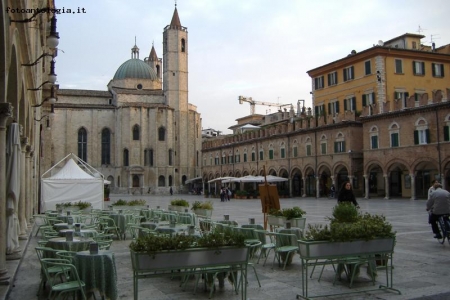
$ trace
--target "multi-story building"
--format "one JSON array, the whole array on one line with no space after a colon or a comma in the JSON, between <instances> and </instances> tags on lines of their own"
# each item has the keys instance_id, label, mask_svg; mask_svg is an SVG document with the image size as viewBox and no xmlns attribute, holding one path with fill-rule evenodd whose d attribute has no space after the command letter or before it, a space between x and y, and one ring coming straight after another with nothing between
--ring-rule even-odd
<instances>
[{"instance_id":1,"label":"multi-story building","mask_svg":"<svg viewBox=\"0 0 450 300\"><path fill-rule=\"evenodd\" d=\"M57 65L56 49L59 37L56 26L56 14L54 1L23 0L25 1L0 1L0 163L0 285L8 285L11 281L6 260L19 260L21 256L19 239L28 239L27 230L33 215L38 212L39 165L41 156L40 133L46 126L49 116L47 112L51 111L51 103L55 100L51 92L56 80L55 69Z\"/></svg>"},{"instance_id":2,"label":"multi-story building","mask_svg":"<svg viewBox=\"0 0 450 300\"><path fill-rule=\"evenodd\" d=\"M281 188L288 189L290 196L311 195L319 196L326 195L331 185L339 186L344 180L351 180L357 194L361 196L406 197L414 199L425 196L432 179L440 178L447 188L450 182L450 148L448 127L450 123L450 89L448 77L450 73L450 44L439 48L422 46L420 42L422 35L406 34L358 53L354 50L346 57L309 71L312 82L314 114L305 114L298 109L297 114L280 112L278 118L267 116L263 118L278 120L274 122L264 122L260 129L242 134L236 134L212 141L206 141L203 145L203 175L206 180L220 176L238 176L261 173L263 165L270 174L282 176L290 180Z\"/></svg>"},{"instance_id":3,"label":"multi-story building","mask_svg":"<svg viewBox=\"0 0 450 300\"><path fill-rule=\"evenodd\" d=\"M163 194L168 193L170 187L176 192L182 189L187 179L198 177L201 173L201 119L196 106L188 102L188 56L189 44L187 28L181 25L176 6L170 24L163 29L163 59L158 58L153 45L147 59L143 60L139 58L139 49L135 44L131 51L131 59L126 60L117 70L109 84L107 91L61 89L57 91L58 101L55 105L51 131L45 131L43 137L46 147L40 170L48 170L69 153L74 153L103 174L111 183L110 190L114 192Z\"/></svg>"}]
</instances>

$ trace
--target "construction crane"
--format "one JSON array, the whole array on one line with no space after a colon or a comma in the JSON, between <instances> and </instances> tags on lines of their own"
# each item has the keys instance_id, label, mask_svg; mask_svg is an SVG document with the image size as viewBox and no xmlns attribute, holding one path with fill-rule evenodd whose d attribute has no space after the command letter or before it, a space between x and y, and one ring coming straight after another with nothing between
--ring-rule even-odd
<instances>
[{"instance_id":1,"label":"construction crane","mask_svg":"<svg viewBox=\"0 0 450 300\"><path fill-rule=\"evenodd\" d=\"M287 106L291 106L292 108L292 104L283 104L267 102L257 101L253 100L252 97L248 97L240 96L238 98L240 104L243 104L243 102L247 102L250 103L250 113L251 115L255 114L255 106L257 105L274 106L279 107L280 111L282 107Z\"/></svg>"}]
</instances>

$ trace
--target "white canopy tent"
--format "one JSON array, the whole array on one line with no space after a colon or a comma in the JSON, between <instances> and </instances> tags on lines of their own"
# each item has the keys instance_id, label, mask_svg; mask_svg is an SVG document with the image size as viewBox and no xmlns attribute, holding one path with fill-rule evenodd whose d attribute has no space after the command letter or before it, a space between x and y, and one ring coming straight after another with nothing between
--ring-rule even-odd
<instances>
[{"instance_id":1,"label":"white canopy tent","mask_svg":"<svg viewBox=\"0 0 450 300\"><path fill-rule=\"evenodd\" d=\"M94 209L103 209L104 191L104 177L102 174L75 155L71 153L44 173L41 177L41 207L42 211L56 209L56 204L71 202L90 202ZM66 160L67 160L64 166L58 170L57 167ZM57 172L54 174L51 172Z\"/></svg>"}]
</instances>

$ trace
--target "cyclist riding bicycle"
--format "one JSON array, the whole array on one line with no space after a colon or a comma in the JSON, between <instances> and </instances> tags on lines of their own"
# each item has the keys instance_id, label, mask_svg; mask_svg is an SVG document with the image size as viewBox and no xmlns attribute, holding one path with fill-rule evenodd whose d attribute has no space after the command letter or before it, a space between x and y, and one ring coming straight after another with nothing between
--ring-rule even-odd
<instances>
[{"instance_id":1,"label":"cyclist riding bicycle","mask_svg":"<svg viewBox=\"0 0 450 300\"><path fill-rule=\"evenodd\" d=\"M432 230L435 235L434 238L438 238L438 239L442 238L437 223L439 216L446 215L450 214L450 193L442 188L442 187L438 181L435 181L433 185L435 189L431 194L429 199L426 204L426 210L431 212L429 222L431 224Z\"/></svg>"}]
</instances>

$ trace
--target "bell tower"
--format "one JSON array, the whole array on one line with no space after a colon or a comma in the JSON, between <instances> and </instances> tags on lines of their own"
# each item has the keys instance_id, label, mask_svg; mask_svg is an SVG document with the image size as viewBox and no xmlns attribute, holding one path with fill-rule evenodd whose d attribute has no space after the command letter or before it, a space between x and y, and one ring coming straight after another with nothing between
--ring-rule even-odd
<instances>
[{"instance_id":1,"label":"bell tower","mask_svg":"<svg viewBox=\"0 0 450 300\"><path fill-rule=\"evenodd\" d=\"M170 25L168 25L164 28L163 39L163 86L166 104L175 109L175 111L186 112L188 111L188 35L187 28L182 26L178 14L176 5Z\"/></svg>"}]
</instances>

